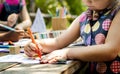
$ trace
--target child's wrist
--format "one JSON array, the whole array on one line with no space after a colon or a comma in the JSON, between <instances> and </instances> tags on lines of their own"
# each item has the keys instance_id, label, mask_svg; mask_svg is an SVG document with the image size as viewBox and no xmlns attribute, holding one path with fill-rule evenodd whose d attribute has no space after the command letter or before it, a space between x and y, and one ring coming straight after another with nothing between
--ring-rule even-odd
<instances>
[{"instance_id":1,"label":"child's wrist","mask_svg":"<svg viewBox=\"0 0 120 74\"><path fill-rule=\"evenodd\" d=\"M66 59L70 59L69 56L69 49L65 49L66 51L65 50L66 54Z\"/></svg>"}]
</instances>

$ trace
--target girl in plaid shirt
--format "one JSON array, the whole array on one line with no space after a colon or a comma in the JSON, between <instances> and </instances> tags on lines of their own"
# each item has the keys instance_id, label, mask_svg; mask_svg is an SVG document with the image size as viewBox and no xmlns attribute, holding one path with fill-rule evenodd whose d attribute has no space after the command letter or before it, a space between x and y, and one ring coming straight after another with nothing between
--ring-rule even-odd
<instances>
[{"instance_id":1,"label":"girl in plaid shirt","mask_svg":"<svg viewBox=\"0 0 120 74\"><path fill-rule=\"evenodd\" d=\"M120 1L118 0L82 0L84 3L88 8L88 10L84 12L74 20L70 27L60 36L56 38L53 39L41 40L38 45L43 53L50 53L46 56L48 57L43 57L41 60L41 62L46 63L54 63L59 60L62 59L76 59L81 60L87 62L89 62L88 68L87 68L85 73L88 74L120 74L120 34L118 33L120 30L120 7ZM36 48L34 44L32 42L25 47L25 52L28 56L32 57L36 54L34 51ZM64 48L81 36L82 37L85 47L81 46L69 48ZM57 50L60 49L62 50Z\"/></svg>"}]
</instances>

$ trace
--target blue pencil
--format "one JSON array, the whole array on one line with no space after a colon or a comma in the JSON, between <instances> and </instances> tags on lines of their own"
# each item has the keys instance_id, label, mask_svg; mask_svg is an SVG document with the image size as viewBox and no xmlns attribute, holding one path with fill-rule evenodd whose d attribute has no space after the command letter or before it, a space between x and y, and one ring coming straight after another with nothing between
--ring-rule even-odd
<instances>
[{"instance_id":1,"label":"blue pencil","mask_svg":"<svg viewBox=\"0 0 120 74\"><path fill-rule=\"evenodd\" d=\"M10 45L0 45L0 48L10 48Z\"/></svg>"},{"instance_id":2,"label":"blue pencil","mask_svg":"<svg viewBox=\"0 0 120 74\"><path fill-rule=\"evenodd\" d=\"M15 31L15 29L5 25L1 24L0 25L0 26L11 31Z\"/></svg>"}]
</instances>

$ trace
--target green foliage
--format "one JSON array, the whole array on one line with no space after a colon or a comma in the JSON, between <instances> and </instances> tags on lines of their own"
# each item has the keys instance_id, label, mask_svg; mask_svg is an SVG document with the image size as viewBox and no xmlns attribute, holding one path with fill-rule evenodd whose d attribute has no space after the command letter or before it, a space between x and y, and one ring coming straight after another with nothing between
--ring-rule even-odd
<instances>
[{"instance_id":1,"label":"green foliage","mask_svg":"<svg viewBox=\"0 0 120 74\"><path fill-rule=\"evenodd\" d=\"M56 8L56 6L59 5L58 1L56 0L36 0L36 4L38 8L39 7L43 13L48 13L48 10L52 12L54 15Z\"/></svg>"},{"instance_id":2,"label":"green foliage","mask_svg":"<svg viewBox=\"0 0 120 74\"><path fill-rule=\"evenodd\" d=\"M30 5L30 0L26 0L27 9L29 10L30 8L29 9Z\"/></svg>"},{"instance_id":3,"label":"green foliage","mask_svg":"<svg viewBox=\"0 0 120 74\"><path fill-rule=\"evenodd\" d=\"M56 14L56 8L59 7L66 7L68 11L68 13L72 14L73 15L80 15L85 9L86 11L86 7L84 6L83 5L82 1L80 0L34 0L36 5L36 8L40 8L41 12L47 14L49 14L55 16ZM48 28L51 28L51 19L49 18L50 19L45 19L45 21L47 25ZM29 10L30 10L29 6L30 8L30 0L26 0L27 5L28 9ZM74 20L72 19L67 19L69 20L68 25L69 27L69 24Z\"/></svg>"},{"instance_id":4,"label":"green foliage","mask_svg":"<svg viewBox=\"0 0 120 74\"><path fill-rule=\"evenodd\" d=\"M56 10L55 12L56 8L56 7L60 7L65 6L71 14L76 15L78 15L86 9L83 5L81 0L73 0L75 1L71 0L35 0L36 6L40 8L43 13L48 13L48 9L50 11L55 15Z\"/></svg>"},{"instance_id":5,"label":"green foliage","mask_svg":"<svg viewBox=\"0 0 120 74\"><path fill-rule=\"evenodd\" d=\"M84 11L85 9L86 11L86 7L84 7L82 1L80 0L73 0L75 1L71 0L66 0L68 4L70 9L69 9L71 14L78 15Z\"/></svg>"}]
</instances>

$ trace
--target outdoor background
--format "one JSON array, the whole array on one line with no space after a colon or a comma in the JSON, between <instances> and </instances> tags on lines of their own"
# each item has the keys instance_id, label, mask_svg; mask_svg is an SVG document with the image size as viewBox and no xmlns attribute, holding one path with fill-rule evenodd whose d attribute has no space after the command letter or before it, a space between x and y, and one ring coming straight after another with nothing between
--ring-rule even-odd
<instances>
[{"instance_id":1,"label":"outdoor background","mask_svg":"<svg viewBox=\"0 0 120 74\"><path fill-rule=\"evenodd\" d=\"M86 10L86 8L82 2L81 0L26 0L28 10L30 14L32 20L33 22L34 18L37 8L41 8L40 9L43 14L45 14L44 18L46 25L48 29L51 28L51 19L50 12L54 17L56 14L56 7L66 7L67 9L67 16L68 22L67 26L69 26L72 21L79 15L84 11Z\"/></svg>"}]
</instances>

